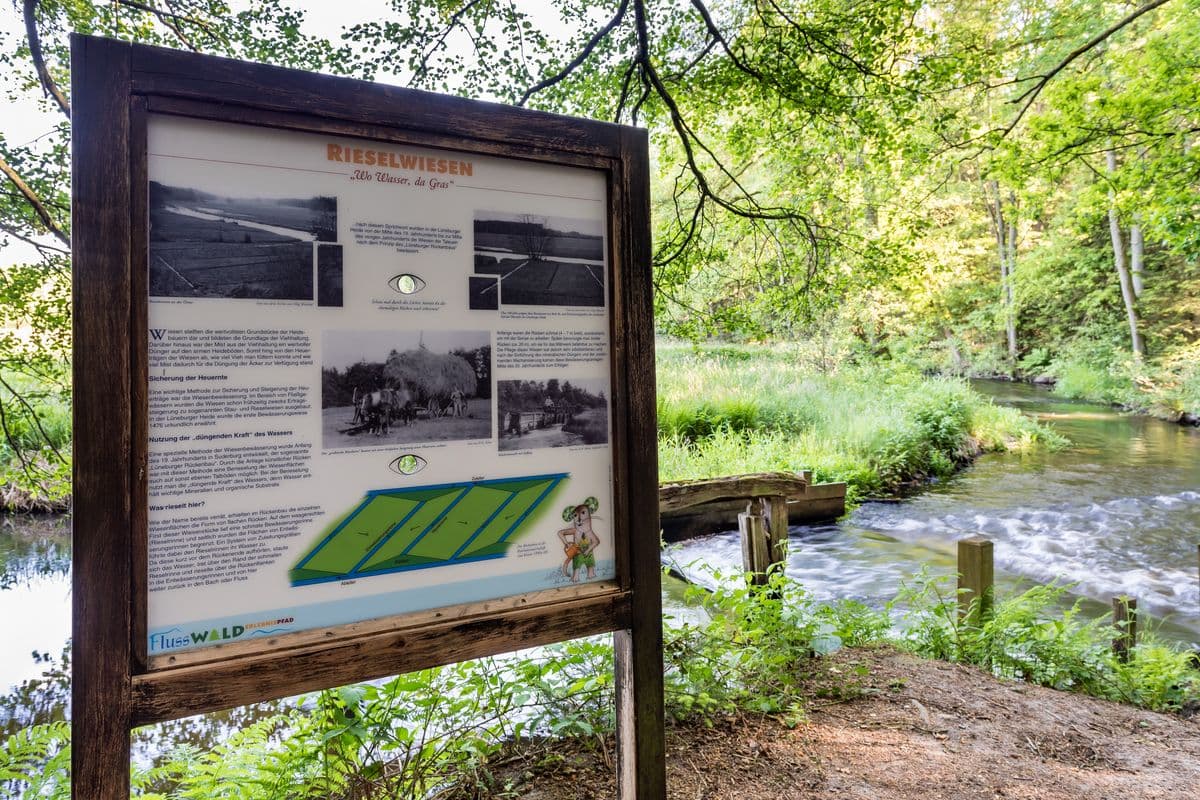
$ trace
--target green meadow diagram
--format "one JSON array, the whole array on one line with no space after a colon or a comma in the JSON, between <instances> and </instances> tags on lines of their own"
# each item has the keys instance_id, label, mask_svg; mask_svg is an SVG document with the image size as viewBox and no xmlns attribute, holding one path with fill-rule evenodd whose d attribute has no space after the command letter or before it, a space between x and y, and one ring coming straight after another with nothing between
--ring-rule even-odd
<instances>
[{"instance_id":1,"label":"green meadow diagram","mask_svg":"<svg viewBox=\"0 0 1200 800\"><path fill-rule=\"evenodd\" d=\"M305 554L288 573L293 586L358 579L399 572L439 567L504 557L534 513L569 474L563 473L519 478L488 480L370 491L355 509L331 525L316 545Z\"/></svg>"}]
</instances>

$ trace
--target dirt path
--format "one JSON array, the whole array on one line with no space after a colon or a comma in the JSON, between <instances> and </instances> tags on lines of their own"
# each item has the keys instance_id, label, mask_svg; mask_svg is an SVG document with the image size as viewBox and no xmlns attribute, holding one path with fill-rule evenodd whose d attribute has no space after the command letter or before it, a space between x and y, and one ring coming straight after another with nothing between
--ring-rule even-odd
<instances>
[{"instance_id":1,"label":"dirt path","mask_svg":"<svg viewBox=\"0 0 1200 800\"><path fill-rule=\"evenodd\" d=\"M888 649L845 651L828 660L825 685L859 681L856 700L836 701L813 699L809 718L792 730L773 718L743 716L719 721L713 728L686 726L671 728L667 739L668 795L672 800L778 800L782 798L908 800L1183 800L1197 796L1200 785L1200 722L1019 683L999 681L978 669L918 659ZM562 758L525 762L508 773L516 792L502 796L541 800L614 797L610 741L602 754L576 746L562 751ZM865 666L867 677L852 677Z\"/></svg>"}]
</instances>

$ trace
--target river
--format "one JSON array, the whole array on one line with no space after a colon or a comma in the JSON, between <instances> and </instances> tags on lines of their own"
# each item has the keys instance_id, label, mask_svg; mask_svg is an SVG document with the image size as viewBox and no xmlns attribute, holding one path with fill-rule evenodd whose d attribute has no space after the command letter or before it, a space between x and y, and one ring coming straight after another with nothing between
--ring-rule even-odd
<instances>
[{"instance_id":1,"label":"river","mask_svg":"<svg viewBox=\"0 0 1200 800\"><path fill-rule=\"evenodd\" d=\"M1200 540L1200 430L1120 413L1107 407L1062 401L1040 388L983 380L975 386L998 403L1014 406L1053 425L1074 443L1064 451L986 455L957 475L899 503L867 502L836 524L792 527L788 571L820 599L852 597L878 606L893 597L904 579L924 567L942 574L954 574L955 541L973 533L994 539L998 590L1003 595L1031 582L1066 581L1099 613L1114 594L1136 595L1142 608L1164 620L1161 633L1183 643L1200 639L1200 590L1197 575L1197 544ZM5 621L7 642L0 652L0 704L0 738L22 725L62 716L67 690L61 659L70 628L69 536L63 519L8 517L0 527L0 619ZM741 565L737 534L725 532L670 548L666 556L698 577L701 563L732 571ZM185 723L199 741L229 722L223 714L208 725L197 718ZM279 707L274 705L236 711L238 722ZM156 732L164 738L180 735L180 728Z\"/></svg>"},{"instance_id":2,"label":"river","mask_svg":"<svg viewBox=\"0 0 1200 800\"><path fill-rule=\"evenodd\" d=\"M1200 542L1200 431L1144 416L1124 414L1109 407L1061 400L1042 388L999 381L975 381L974 387L1000 404L1015 407L1054 426L1073 443L1059 452L985 455L960 473L901 502L867 502L836 524L792 527L787 573L801 581L818 599L854 598L877 606L894 597L902 581L924 567L935 573L954 574L956 541L976 533L994 540L998 590L1003 594L1033 582L1061 581L1075 584L1074 592L1097 611L1117 594L1136 596L1142 609L1162 620L1162 635L1185 643L1200 638L1200 585L1198 581L1197 546ZM703 581L701 563L732 571L741 565L738 534L728 532L688 542L668 554L687 573Z\"/></svg>"}]
</instances>

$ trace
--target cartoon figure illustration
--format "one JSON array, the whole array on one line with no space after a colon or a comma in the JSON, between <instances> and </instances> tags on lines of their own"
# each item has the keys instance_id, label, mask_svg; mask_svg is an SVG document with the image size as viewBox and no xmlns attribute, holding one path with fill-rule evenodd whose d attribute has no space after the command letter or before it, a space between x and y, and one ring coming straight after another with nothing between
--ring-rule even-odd
<instances>
[{"instance_id":1,"label":"cartoon figure illustration","mask_svg":"<svg viewBox=\"0 0 1200 800\"><path fill-rule=\"evenodd\" d=\"M573 524L569 527L560 530L556 533L563 546L565 557L562 567L563 577L570 577L572 582L578 582L580 569L585 568L588 579L594 578L596 573L595 550L601 542L592 527L593 513L599 508L599 501L594 497L588 497L583 503L565 508L563 512L563 520Z\"/></svg>"}]
</instances>

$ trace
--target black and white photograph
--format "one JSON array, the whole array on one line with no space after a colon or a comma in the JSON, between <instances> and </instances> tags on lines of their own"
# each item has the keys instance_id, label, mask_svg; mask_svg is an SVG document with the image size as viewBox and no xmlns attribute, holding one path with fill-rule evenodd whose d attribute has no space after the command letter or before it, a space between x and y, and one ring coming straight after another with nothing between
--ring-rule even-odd
<instances>
[{"instance_id":1,"label":"black and white photograph","mask_svg":"<svg viewBox=\"0 0 1200 800\"><path fill-rule=\"evenodd\" d=\"M607 381L602 379L585 379L563 380L553 378L546 380L504 380L497 383L498 415L500 420L499 451L506 451L602 444L608 443L608 420Z\"/></svg>"},{"instance_id":2,"label":"black and white photograph","mask_svg":"<svg viewBox=\"0 0 1200 800\"><path fill-rule=\"evenodd\" d=\"M474 222L475 274L496 275L498 279L501 305L519 305L604 307L606 294L605 282L603 221L496 211L476 211Z\"/></svg>"},{"instance_id":3,"label":"black and white photograph","mask_svg":"<svg viewBox=\"0 0 1200 800\"><path fill-rule=\"evenodd\" d=\"M384 446L399 443L478 440L493 437L491 377L492 367L490 333L486 331L355 331L325 331L322 346L322 421L324 449Z\"/></svg>"},{"instance_id":4,"label":"black and white photograph","mask_svg":"<svg viewBox=\"0 0 1200 800\"><path fill-rule=\"evenodd\" d=\"M314 300L314 243L337 241L337 198L328 196L280 197L222 194L191 187L150 182L149 295L156 297L209 297L274 299L308 301Z\"/></svg>"}]
</instances>

